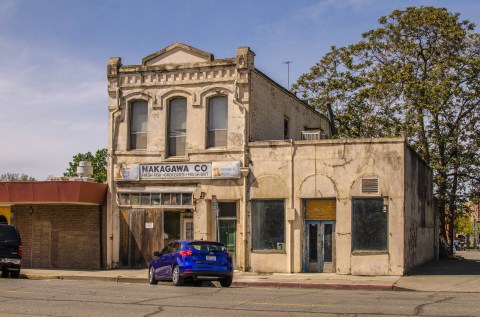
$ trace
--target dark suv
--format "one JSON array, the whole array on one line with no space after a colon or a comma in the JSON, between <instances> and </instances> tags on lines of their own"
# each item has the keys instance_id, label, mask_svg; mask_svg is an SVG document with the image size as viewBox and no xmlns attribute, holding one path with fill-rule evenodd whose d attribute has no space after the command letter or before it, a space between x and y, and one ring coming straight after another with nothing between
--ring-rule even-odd
<instances>
[{"instance_id":1,"label":"dark suv","mask_svg":"<svg viewBox=\"0 0 480 317\"><path fill-rule=\"evenodd\" d=\"M15 226L6 224L0 224L0 266L2 270L2 277L8 277L8 272L12 278L18 278L20 275L20 268L22 255L21 242L20 234Z\"/></svg>"}]
</instances>

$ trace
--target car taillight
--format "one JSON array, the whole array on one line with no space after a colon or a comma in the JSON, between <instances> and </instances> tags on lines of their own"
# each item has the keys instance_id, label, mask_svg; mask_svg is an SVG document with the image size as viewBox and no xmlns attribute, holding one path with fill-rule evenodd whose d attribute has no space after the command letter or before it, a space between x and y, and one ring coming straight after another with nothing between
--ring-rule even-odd
<instances>
[{"instance_id":1,"label":"car taillight","mask_svg":"<svg viewBox=\"0 0 480 317\"><path fill-rule=\"evenodd\" d=\"M189 256L192 255L192 251L190 250L182 250L184 251L180 251L179 254L183 257Z\"/></svg>"},{"instance_id":2,"label":"car taillight","mask_svg":"<svg viewBox=\"0 0 480 317\"><path fill-rule=\"evenodd\" d=\"M232 258L232 254L227 252L227 256L228 258Z\"/></svg>"},{"instance_id":3,"label":"car taillight","mask_svg":"<svg viewBox=\"0 0 480 317\"><path fill-rule=\"evenodd\" d=\"M19 257L20 256L22 256L23 250L22 252L22 247L20 244L18 252Z\"/></svg>"}]
</instances>

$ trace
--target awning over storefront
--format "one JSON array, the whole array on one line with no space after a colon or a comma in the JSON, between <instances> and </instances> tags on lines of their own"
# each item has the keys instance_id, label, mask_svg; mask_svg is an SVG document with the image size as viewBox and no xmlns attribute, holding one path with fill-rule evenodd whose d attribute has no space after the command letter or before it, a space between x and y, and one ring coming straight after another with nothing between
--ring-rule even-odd
<instances>
[{"instance_id":1,"label":"awning over storefront","mask_svg":"<svg viewBox=\"0 0 480 317\"><path fill-rule=\"evenodd\" d=\"M46 181L42 182L0 182L0 204L22 204L27 203L31 204L36 203L52 203L93 204L100 205L104 202L106 193L107 185L103 184L89 182L75 181Z\"/></svg>"}]
</instances>

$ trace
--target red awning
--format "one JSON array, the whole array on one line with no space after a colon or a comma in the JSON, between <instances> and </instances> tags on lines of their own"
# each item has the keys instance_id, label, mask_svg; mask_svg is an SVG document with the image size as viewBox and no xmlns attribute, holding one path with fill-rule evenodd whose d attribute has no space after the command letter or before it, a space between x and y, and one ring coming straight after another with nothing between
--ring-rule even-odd
<instances>
[{"instance_id":1,"label":"red awning","mask_svg":"<svg viewBox=\"0 0 480 317\"><path fill-rule=\"evenodd\" d=\"M84 203L100 205L104 203L107 185L103 184L88 182L76 181L45 181L43 182L0 182L0 203Z\"/></svg>"}]
</instances>

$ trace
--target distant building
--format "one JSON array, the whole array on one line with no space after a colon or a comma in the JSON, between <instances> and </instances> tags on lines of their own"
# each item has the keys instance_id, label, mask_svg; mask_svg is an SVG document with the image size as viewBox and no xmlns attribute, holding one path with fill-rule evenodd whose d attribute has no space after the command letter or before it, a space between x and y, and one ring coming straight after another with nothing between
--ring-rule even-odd
<instances>
[{"instance_id":1,"label":"distant building","mask_svg":"<svg viewBox=\"0 0 480 317\"><path fill-rule=\"evenodd\" d=\"M435 254L435 231L432 184L432 171L402 139L331 139L331 128L328 119L310 107L254 67L254 53L247 47L240 47L235 58L215 59L211 54L180 43L175 43L144 58L141 65L123 66L120 58L111 58L107 65L108 86L109 132L108 145L109 157L107 212L106 224L107 232L106 264L108 268L131 267L145 267L153 257L153 252L159 250L171 239L209 239L223 242L234 256L237 269L258 272L334 272L338 274L371 275L402 275L412 268L433 259Z\"/></svg>"}]
</instances>

